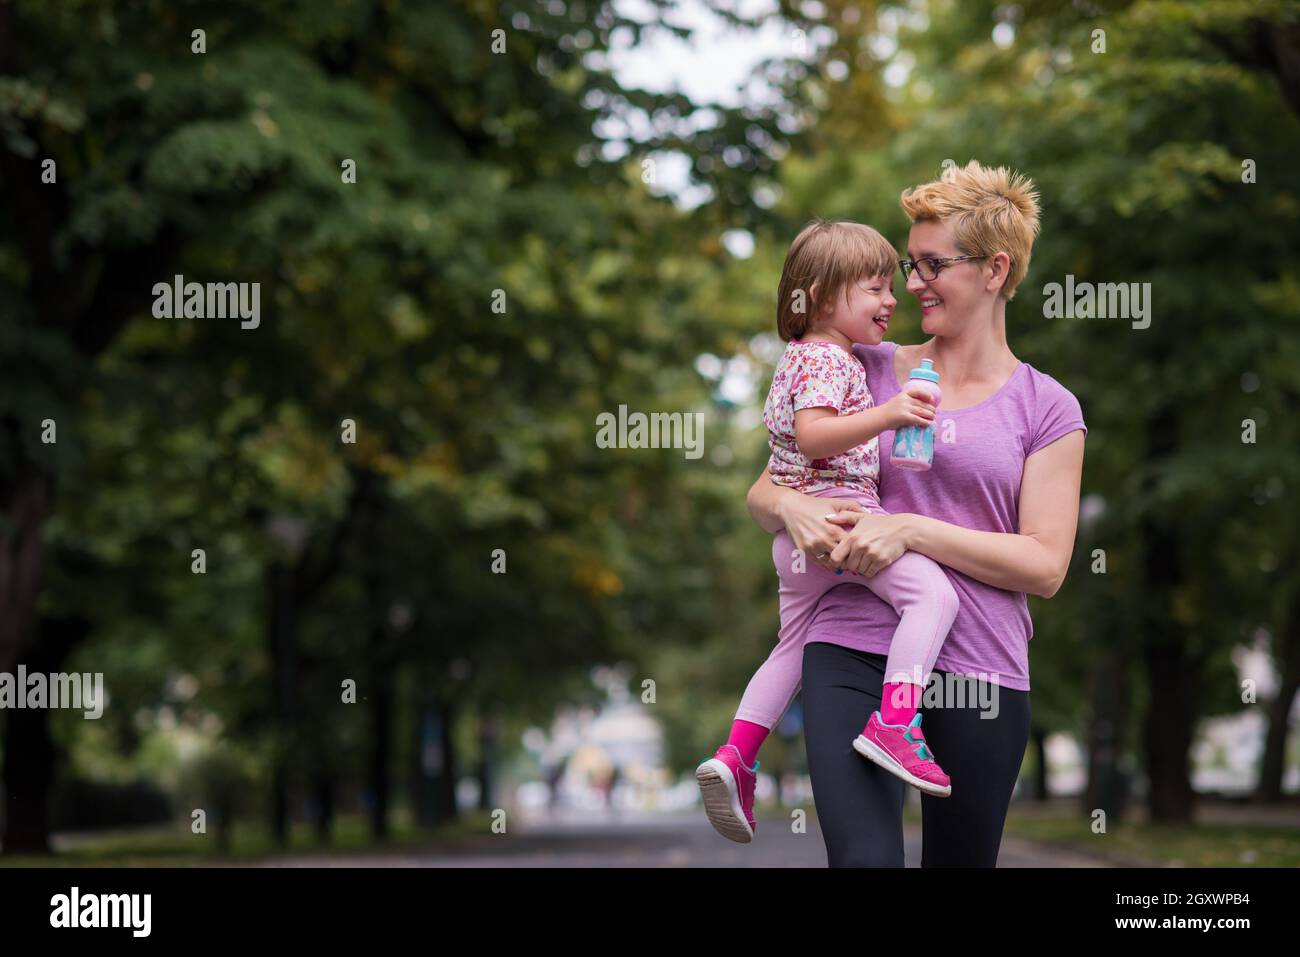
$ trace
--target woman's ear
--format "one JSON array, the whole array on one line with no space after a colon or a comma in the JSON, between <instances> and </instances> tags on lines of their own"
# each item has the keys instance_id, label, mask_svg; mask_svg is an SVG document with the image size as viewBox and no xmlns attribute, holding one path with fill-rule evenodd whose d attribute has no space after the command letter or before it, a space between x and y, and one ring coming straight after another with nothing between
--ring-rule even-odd
<instances>
[{"instance_id":1,"label":"woman's ear","mask_svg":"<svg viewBox=\"0 0 1300 957\"><path fill-rule=\"evenodd\" d=\"M1008 279L1011 261L1009 255L1004 252L998 252L989 260L991 272L986 288L990 292L1000 292Z\"/></svg>"}]
</instances>

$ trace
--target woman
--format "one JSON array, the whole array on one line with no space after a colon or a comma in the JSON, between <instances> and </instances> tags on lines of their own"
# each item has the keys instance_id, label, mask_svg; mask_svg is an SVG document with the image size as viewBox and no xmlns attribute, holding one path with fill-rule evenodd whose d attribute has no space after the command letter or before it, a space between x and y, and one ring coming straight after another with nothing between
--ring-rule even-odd
<instances>
[{"instance_id":1,"label":"woman","mask_svg":"<svg viewBox=\"0 0 1300 957\"><path fill-rule=\"evenodd\" d=\"M1029 731L1028 641L1032 632L1025 594L1051 598L1064 580L1075 538L1086 427L1076 398L1050 377L1019 361L1007 345L1005 310L1027 271L1039 217L1032 182L1005 169L990 169L973 162L902 195L902 205L912 222L903 269L909 291L920 300L925 344L856 347L877 404L891 400L921 359L929 358L939 374L944 397L937 416L934 464L928 472L909 472L888 465L893 431L880 434L882 504L890 516L868 514L845 502L829 515L827 502L772 483L766 470L748 494L749 512L770 533L786 528L798 548L826 567L872 576L910 549L943 564L961 605L934 669L944 696L925 695L926 738L952 780L950 797L923 796L923 866L993 866ZM864 588L840 586L822 599L805 645L802 690L806 744L817 810L831 866L903 866L902 782L857 755L851 745L864 715L879 707L889 640L899 621L891 608Z\"/></svg>"}]
</instances>

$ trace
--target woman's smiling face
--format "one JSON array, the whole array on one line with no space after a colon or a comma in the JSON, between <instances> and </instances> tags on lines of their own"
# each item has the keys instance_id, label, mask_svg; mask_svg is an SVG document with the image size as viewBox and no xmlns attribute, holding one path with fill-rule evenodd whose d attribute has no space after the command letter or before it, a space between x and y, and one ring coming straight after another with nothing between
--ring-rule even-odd
<instances>
[{"instance_id":1,"label":"woman's smiling face","mask_svg":"<svg viewBox=\"0 0 1300 957\"><path fill-rule=\"evenodd\" d=\"M932 280L921 279L920 270L913 269L907 280L907 290L917 298L921 305L922 331L929 335L953 336L961 333L970 319L977 313L977 306L990 296L984 260L968 260L943 266ZM953 258L965 255L956 247L951 228L942 222L927 220L913 224L909 235L908 255L912 260Z\"/></svg>"}]
</instances>

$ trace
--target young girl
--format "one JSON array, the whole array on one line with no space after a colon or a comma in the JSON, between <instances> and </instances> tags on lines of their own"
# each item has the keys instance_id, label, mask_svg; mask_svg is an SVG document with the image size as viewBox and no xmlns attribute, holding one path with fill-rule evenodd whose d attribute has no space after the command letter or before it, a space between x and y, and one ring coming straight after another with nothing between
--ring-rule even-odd
<instances>
[{"instance_id":1,"label":"young girl","mask_svg":"<svg viewBox=\"0 0 1300 957\"><path fill-rule=\"evenodd\" d=\"M924 389L914 386L875 408L862 365L851 351L853 344L879 345L896 303L891 290L898 254L876 230L858 223L814 221L799 233L787 254L778 290L778 330L787 346L777 366L763 413L772 452L768 465L773 481L814 495L852 499L871 512L883 513L878 497L879 433L907 425L932 424L935 412ZM865 757L927 794L949 796L951 782L926 746L917 709L922 689L957 612L957 597L943 570L928 558L910 551L872 577L842 576L796 551L787 531L774 538L773 555L779 578L780 629L777 647L748 683L727 742L696 770L708 819L723 836L747 844L755 831L752 807L759 746L788 708L799 689L804 638L818 601L826 590L850 580L861 584L890 604L901 619L891 642L880 708L872 713L852 746Z\"/></svg>"}]
</instances>

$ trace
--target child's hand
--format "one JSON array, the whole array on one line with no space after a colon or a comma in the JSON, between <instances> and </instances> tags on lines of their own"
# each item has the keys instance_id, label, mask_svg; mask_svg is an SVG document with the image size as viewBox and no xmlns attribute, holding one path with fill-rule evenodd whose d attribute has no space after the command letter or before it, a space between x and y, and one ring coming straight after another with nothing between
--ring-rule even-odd
<instances>
[{"instance_id":1,"label":"child's hand","mask_svg":"<svg viewBox=\"0 0 1300 957\"><path fill-rule=\"evenodd\" d=\"M910 385L883 405L887 411L890 427L896 429L909 425L924 427L933 423L935 416L935 410L929 393L922 385Z\"/></svg>"}]
</instances>

